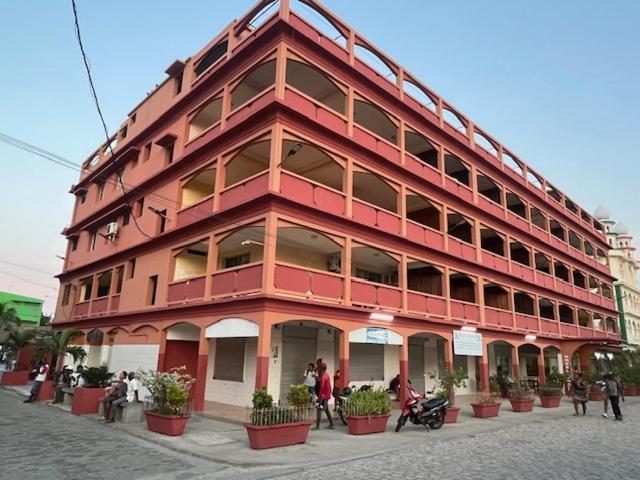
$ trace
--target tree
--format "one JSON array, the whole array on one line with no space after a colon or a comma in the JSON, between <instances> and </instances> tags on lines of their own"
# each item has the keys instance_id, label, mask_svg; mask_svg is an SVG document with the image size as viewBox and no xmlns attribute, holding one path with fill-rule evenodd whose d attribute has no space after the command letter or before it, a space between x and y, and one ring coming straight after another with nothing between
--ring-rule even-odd
<instances>
[{"instance_id":1,"label":"tree","mask_svg":"<svg viewBox=\"0 0 640 480\"><path fill-rule=\"evenodd\" d=\"M7 329L8 333L7 338L1 343L9 350L11 358L12 358L17 360L21 349L33 341L37 333L37 331L33 329L20 329L10 326Z\"/></svg>"},{"instance_id":2,"label":"tree","mask_svg":"<svg viewBox=\"0 0 640 480\"><path fill-rule=\"evenodd\" d=\"M5 303L0 303L0 328L4 328L6 329L13 326L19 326L21 322L14 308L8 308Z\"/></svg>"},{"instance_id":3,"label":"tree","mask_svg":"<svg viewBox=\"0 0 640 480\"><path fill-rule=\"evenodd\" d=\"M36 351L36 355L43 356L50 354L57 359L55 369L56 371L60 371L63 365L65 355L71 355L74 362L83 361L87 354L83 347L75 345L71 345L72 340L82 333L78 330L69 328L61 331L46 330L41 332L36 339L36 343L38 347Z\"/></svg>"}]
</instances>

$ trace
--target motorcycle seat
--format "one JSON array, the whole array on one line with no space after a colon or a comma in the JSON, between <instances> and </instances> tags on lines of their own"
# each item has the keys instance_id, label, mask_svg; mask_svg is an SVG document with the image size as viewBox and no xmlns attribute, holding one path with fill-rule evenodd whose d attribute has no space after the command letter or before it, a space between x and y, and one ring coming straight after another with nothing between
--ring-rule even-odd
<instances>
[{"instance_id":1,"label":"motorcycle seat","mask_svg":"<svg viewBox=\"0 0 640 480\"><path fill-rule=\"evenodd\" d=\"M447 400L444 398L435 398L426 401L422 403L423 408L427 410L428 410L439 407L443 405L444 405Z\"/></svg>"}]
</instances>

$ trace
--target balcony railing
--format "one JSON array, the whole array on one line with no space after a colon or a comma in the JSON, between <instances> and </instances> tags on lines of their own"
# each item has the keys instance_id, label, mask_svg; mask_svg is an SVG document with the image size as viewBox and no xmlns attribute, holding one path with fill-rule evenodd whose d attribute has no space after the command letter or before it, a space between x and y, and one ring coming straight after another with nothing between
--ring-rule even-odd
<instances>
[{"instance_id":1,"label":"balcony railing","mask_svg":"<svg viewBox=\"0 0 640 480\"><path fill-rule=\"evenodd\" d=\"M450 300L451 312L451 316L453 319L457 319L473 323L478 323L480 319L480 309L479 305L474 303L457 300Z\"/></svg>"},{"instance_id":2,"label":"balcony railing","mask_svg":"<svg viewBox=\"0 0 640 480\"><path fill-rule=\"evenodd\" d=\"M343 216L345 212L346 197L343 193L303 177L290 172L283 171L280 178L280 192L286 197L294 201L308 205L336 215Z\"/></svg>"},{"instance_id":3,"label":"balcony railing","mask_svg":"<svg viewBox=\"0 0 640 480\"><path fill-rule=\"evenodd\" d=\"M410 290L407 294L407 303L408 301L407 309L408 311L431 316L446 317L446 300L442 297L437 296Z\"/></svg>"},{"instance_id":4,"label":"balcony railing","mask_svg":"<svg viewBox=\"0 0 640 480\"><path fill-rule=\"evenodd\" d=\"M206 275L204 275L182 280L176 281L168 285L167 299L167 303L177 303L202 299L205 295L205 291Z\"/></svg>"},{"instance_id":5,"label":"balcony railing","mask_svg":"<svg viewBox=\"0 0 640 480\"><path fill-rule=\"evenodd\" d=\"M395 214L375 206L354 198L352 204L352 216L354 220L389 233L399 235L401 230L401 217Z\"/></svg>"},{"instance_id":6,"label":"balcony railing","mask_svg":"<svg viewBox=\"0 0 640 480\"><path fill-rule=\"evenodd\" d=\"M221 297L236 296L240 294L246 294L258 292L262 290L262 281L263 263L259 262L216 272L212 274L212 280L211 293L213 297Z\"/></svg>"},{"instance_id":7,"label":"balcony railing","mask_svg":"<svg viewBox=\"0 0 640 480\"><path fill-rule=\"evenodd\" d=\"M274 280L274 285L276 289L284 292L289 292L309 297L341 301L343 297L344 287L344 276L337 274L278 262L275 267Z\"/></svg>"},{"instance_id":8,"label":"balcony railing","mask_svg":"<svg viewBox=\"0 0 640 480\"><path fill-rule=\"evenodd\" d=\"M495 326L504 327L513 327L513 314L511 311L492 307L484 306L485 316L485 320L486 324ZM536 321L536 331L537 329L537 319Z\"/></svg>"},{"instance_id":9,"label":"balcony railing","mask_svg":"<svg viewBox=\"0 0 640 480\"><path fill-rule=\"evenodd\" d=\"M351 302L354 304L377 307L384 307L388 309L398 310L402 310L402 292L400 288L366 281L359 279L351 279Z\"/></svg>"}]
</instances>

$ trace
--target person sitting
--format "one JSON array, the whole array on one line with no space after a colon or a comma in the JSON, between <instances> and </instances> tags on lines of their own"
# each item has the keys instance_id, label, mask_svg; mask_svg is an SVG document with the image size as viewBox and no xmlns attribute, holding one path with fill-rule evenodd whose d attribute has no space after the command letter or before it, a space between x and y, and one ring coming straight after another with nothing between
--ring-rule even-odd
<instances>
[{"instance_id":1,"label":"person sitting","mask_svg":"<svg viewBox=\"0 0 640 480\"><path fill-rule=\"evenodd\" d=\"M119 374L118 381L105 388L105 396L100 399L104 407L104 416L99 417L99 421L106 421L110 418L113 411L113 403L118 400L125 397L128 386L126 382L127 376L127 371L123 371Z\"/></svg>"},{"instance_id":2,"label":"person sitting","mask_svg":"<svg viewBox=\"0 0 640 480\"><path fill-rule=\"evenodd\" d=\"M63 388L69 388L71 380L72 369L65 365L60 373L59 373L55 390L55 395L54 399L52 403L62 403L64 396Z\"/></svg>"},{"instance_id":3,"label":"person sitting","mask_svg":"<svg viewBox=\"0 0 640 480\"><path fill-rule=\"evenodd\" d=\"M140 381L135 378L135 372L130 372L125 382L127 386L126 395L115 400L111 404L111 408L108 416L107 417L107 423L113 423L115 420L115 415L117 408L122 406L127 403L140 402L139 395Z\"/></svg>"},{"instance_id":4,"label":"person sitting","mask_svg":"<svg viewBox=\"0 0 640 480\"><path fill-rule=\"evenodd\" d=\"M70 378L70 385L69 383L70 388L76 388L83 387L85 382L83 377L82 374L84 371L84 367L81 365L79 365L76 370L75 372L71 373Z\"/></svg>"}]
</instances>

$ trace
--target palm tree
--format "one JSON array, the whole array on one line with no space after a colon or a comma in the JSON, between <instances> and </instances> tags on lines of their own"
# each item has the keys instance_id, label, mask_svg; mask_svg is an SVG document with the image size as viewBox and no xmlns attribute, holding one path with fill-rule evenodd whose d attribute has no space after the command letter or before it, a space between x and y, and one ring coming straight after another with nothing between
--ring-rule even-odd
<instances>
[{"instance_id":1,"label":"palm tree","mask_svg":"<svg viewBox=\"0 0 640 480\"><path fill-rule=\"evenodd\" d=\"M20 326L21 321L16 312L15 308L8 308L5 303L0 303L0 328L6 329L11 326Z\"/></svg>"},{"instance_id":2,"label":"palm tree","mask_svg":"<svg viewBox=\"0 0 640 480\"><path fill-rule=\"evenodd\" d=\"M38 331L34 329L19 329L12 326L7 327L8 333L7 338L2 343L9 351L12 358L17 360L21 349L32 342Z\"/></svg>"},{"instance_id":3,"label":"palm tree","mask_svg":"<svg viewBox=\"0 0 640 480\"><path fill-rule=\"evenodd\" d=\"M65 355L71 355L74 362L83 361L87 354L84 348L80 346L70 344L72 340L82 333L75 329L69 328L61 331L45 330L38 334L36 341L38 347L36 351L36 355L41 357L50 354L56 359L55 371L60 371L63 365Z\"/></svg>"}]
</instances>

